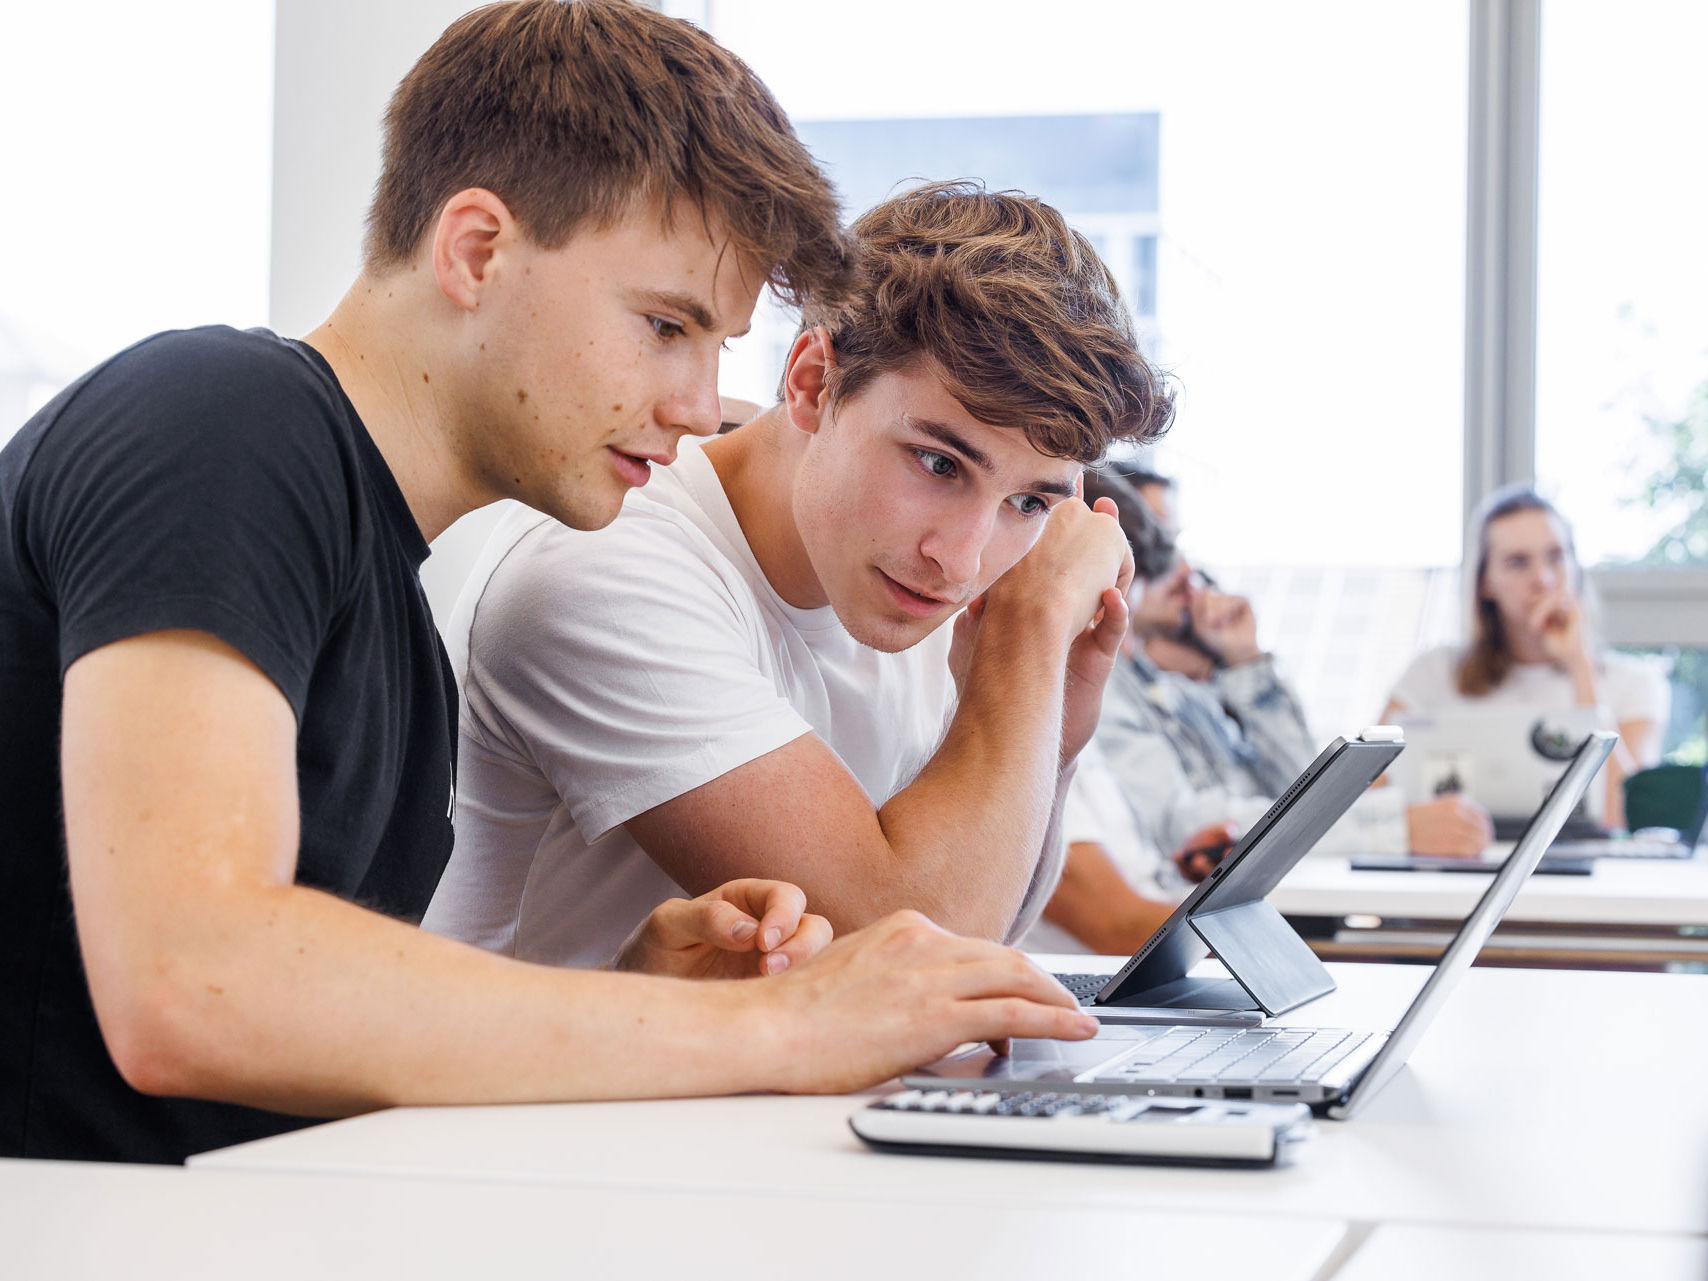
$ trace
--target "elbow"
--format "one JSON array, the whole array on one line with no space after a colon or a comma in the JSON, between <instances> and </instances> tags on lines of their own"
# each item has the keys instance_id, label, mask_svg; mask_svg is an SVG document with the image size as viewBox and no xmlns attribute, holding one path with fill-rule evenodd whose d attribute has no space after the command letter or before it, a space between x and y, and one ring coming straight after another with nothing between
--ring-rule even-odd
<instances>
[{"instance_id":1,"label":"elbow","mask_svg":"<svg viewBox=\"0 0 1708 1281\"><path fill-rule=\"evenodd\" d=\"M213 1069L216 1059L205 1012L174 983L158 979L152 983L127 985L125 991L103 994L90 985L103 1038L114 1067L129 1086L142 1094L165 1097L217 1097L220 1093ZM212 997L218 989L210 985L207 996Z\"/></svg>"}]
</instances>

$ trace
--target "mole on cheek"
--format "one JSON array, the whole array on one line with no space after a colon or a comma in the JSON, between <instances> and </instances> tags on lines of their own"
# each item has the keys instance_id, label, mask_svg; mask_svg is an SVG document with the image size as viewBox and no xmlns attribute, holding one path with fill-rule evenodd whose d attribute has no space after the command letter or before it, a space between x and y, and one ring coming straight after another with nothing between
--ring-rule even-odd
<instances>
[{"instance_id":1,"label":"mole on cheek","mask_svg":"<svg viewBox=\"0 0 1708 1281\"><path fill-rule=\"evenodd\" d=\"M622 411L623 407L621 403L612 404L612 413L618 413Z\"/></svg>"},{"instance_id":2,"label":"mole on cheek","mask_svg":"<svg viewBox=\"0 0 1708 1281\"><path fill-rule=\"evenodd\" d=\"M518 403L525 403L528 398L527 392L523 389L519 388L516 393Z\"/></svg>"}]
</instances>

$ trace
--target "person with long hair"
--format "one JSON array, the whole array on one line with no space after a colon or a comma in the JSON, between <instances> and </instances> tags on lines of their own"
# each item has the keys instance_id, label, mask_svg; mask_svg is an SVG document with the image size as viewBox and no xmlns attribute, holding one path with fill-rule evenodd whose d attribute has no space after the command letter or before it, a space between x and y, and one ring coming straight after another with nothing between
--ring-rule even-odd
<instances>
[{"instance_id":1,"label":"person with long hair","mask_svg":"<svg viewBox=\"0 0 1708 1281\"><path fill-rule=\"evenodd\" d=\"M1646 660L1603 649L1596 638L1584 605L1583 576L1568 523L1553 505L1527 486L1513 486L1496 491L1483 502L1477 520L1477 560L1470 605L1468 642L1462 647L1438 647L1418 656L1396 684L1383 720L1408 712L1434 712L1485 706L1599 708L1605 725L1619 732L1620 746L1607 765L1604 820L1610 827L1624 825L1623 781L1632 771L1657 763L1670 697L1664 674Z\"/></svg>"}]
</instances>

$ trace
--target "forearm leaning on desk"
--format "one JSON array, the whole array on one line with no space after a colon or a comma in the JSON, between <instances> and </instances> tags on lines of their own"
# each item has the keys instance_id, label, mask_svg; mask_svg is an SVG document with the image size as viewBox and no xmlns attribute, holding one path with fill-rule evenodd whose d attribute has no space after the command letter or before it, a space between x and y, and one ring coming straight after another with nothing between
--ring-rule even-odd
<instances>
[{"instance_id":1,"label":"forearm leaning on desk","mask_svg":"<svg viewBox=\"0 0 1708 1281\"><path fill-rule=\"evenodd\" d=\"M708 983L536 967L462 946L294 883L298 826L294 715L278 688L233 649L203 633L172 632L134 638L91 652L66 673L62 761L70 872L83 958L103 1035L118 1069L141 1091L224 1100L308 1115L340 1115L396 1103L486 1102L695 1094L754 1089L842 1089L870 1083L971 1039L1009 1035L1088 1035L1088 1022L1068 1008L1072 999L1015 952L945 934L917 917L902 916L830 947L814 961L775 979Z\"/></svg>"}]
</instances>

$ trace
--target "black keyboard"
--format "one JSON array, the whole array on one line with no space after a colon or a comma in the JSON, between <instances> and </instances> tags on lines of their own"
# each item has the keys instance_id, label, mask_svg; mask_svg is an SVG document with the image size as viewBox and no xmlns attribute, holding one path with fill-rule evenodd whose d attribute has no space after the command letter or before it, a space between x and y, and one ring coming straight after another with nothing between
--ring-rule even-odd
<instances>
[{"instance_id":1,"label":"black keyboard","mask_svg":"<svg viewBox=\"0 0 1708 1281\"><path fill-rule=\"evenodd\" d=\"M1057 974L1053 976L1083 1005L1090 1005L1097 994L1108 982L1112 976L1108 974Z\"/></svg>"}]
</instances>

